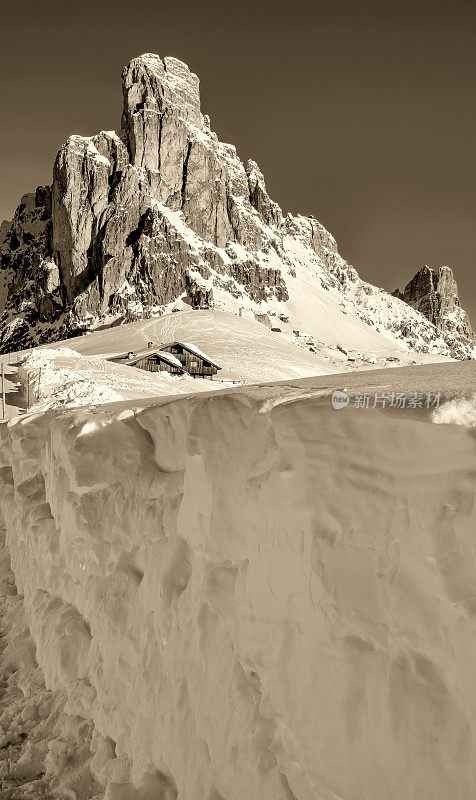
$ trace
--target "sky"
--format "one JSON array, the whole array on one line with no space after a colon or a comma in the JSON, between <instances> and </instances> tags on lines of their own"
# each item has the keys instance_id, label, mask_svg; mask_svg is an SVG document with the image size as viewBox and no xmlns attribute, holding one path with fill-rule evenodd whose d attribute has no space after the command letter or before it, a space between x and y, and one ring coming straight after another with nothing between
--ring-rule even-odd
<instances>
[{"instance_id":1,"label":"sky","mask_svg":"<svg viewBox=\"0 0 476 800\"><path fill-rule=\"evenodd\" d=\"M234 143L242 160L255 159L265 174L269 194L284 210L315 215L337 238L341 254L358 269L361 277L389 290L403 286L423 264L452 266L459 285L461 301L476 328L476 155L476 3L463 0L432 0L308 2L169 2L146 0L83 1L27 0L3 4L0 22L0 109L0 220L11 217L22 194L51 181L53 159L60 146L70 134L92 135L102 129L119 129L121 112L121 69L132 58L145 52L176 56L200 76L203 113L208 113L220 140Z\"/></svg>"}]
</instances>

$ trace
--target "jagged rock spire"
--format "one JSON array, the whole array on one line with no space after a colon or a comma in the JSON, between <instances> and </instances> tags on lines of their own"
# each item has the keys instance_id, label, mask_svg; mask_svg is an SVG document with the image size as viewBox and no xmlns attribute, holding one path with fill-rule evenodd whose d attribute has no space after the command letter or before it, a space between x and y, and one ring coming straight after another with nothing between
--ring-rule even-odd
<instances>
[{"instance_id":1,"label":"jagged rock spire","mask_svg":"<svg viewBox=\"0 0 476 800\"><path fill-rule=\"evenodd\" d=\"M122 73L124 102L123 106L122 125L128 145L132 163L136 166L152 170L161 169L169 174L171 165L166 163L167 159L173 159L177 157L179 150L183 150L186 139L184 127L189 125L202 129L202 116L200 110L199 79L184 63L174 58L161 59L158 55L146 54L132 60ZM178 134L179 141L174 141ZM182 148L175 146L181 144Z\"/></svg>"},{"instance_id":2,"label":"jagged rock spire","mask_svg":"<svg viewBox=\"0 0 476 800\"><path fill-rule=\"evenodd\" d=\"M443 333L457 337L464 337L471 343L474 337L468 315L461 307L456 280L450 267L444 266L434 269L424 265L406 285L403 292L397 289L393 294L421 313Z\"/></svg>"}]
</instances>

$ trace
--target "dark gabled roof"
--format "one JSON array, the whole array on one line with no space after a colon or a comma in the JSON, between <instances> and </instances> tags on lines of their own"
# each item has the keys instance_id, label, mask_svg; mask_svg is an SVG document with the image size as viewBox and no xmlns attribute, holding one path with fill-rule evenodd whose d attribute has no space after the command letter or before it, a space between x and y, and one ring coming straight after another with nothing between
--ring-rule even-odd
<instances>
[{"instance_id":1,"label":"dark gabled roof","mask_svg":"<svg viewBox=\"0 0 476 800\"><path fill-rule=\"evenodd\" d=\"M128 365L132 365L143 358L154 354L172 366L180 368L183 372L183 367L180 361L172 354L162 351L160 346L155 348L148 348L142 351L133 353L132 357L129 357L129 352L122 355L116 356L112 360Z\"/></svg>"},{"instance_id":2,"label":"dark gabled roof","mask_svg":"<svg viewBox=\"0 0 476 800\"><path fill-rule=\"evenodd\" d=\"M193 354L207 362L218 369L222 369L223 368L213 360L197 347L193 344L180 341L174 341L161 346L161 350L162 349L171 347L175 345L179 345Z\"/></svg>"}]
</instances>

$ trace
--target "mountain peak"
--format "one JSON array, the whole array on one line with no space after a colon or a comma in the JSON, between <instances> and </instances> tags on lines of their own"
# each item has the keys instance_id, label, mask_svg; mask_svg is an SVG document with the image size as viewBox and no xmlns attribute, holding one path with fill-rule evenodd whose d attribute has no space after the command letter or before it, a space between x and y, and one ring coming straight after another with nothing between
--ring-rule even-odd
<instances>
[{"instance_id":1,"label":"mountain peak","mask_svg":"<svg viewBox=\"0 0 476 800\"><path fill-rule=\"evenodd\" d=\"M72 135L59 151L54 164L52 185L23 198L11 223L2 226L0 245L0 352L63 338L94 327L165 313L178 299L192 307L208 306L267 319L268 311L289 320L288 338L304 330L333 346L354 339L356 351L420 351L465 357L472 351L463 325L439 327L424 312L361 280L355 269L340 256L334 237L314 218L284 213L268 194L263 173L254 161L242 164L233 145L220 142L200 108L199 79L182 61L147 53L133 59L122 72L123 107L121 132L103 131L91 137ZM450 291L452 274L442 271L437 280Z\"/></svg>"},{"instance_id":2,"label":"mountain peak","mask_svg":"<svg viewBox=\"0 0 476 800\"><path fill-rule=\"evenodd\" d=\"M445 265L435 268L424 265L406 285L403 291L397 289L393 294L421 313L441 332L448 336L452 335L461 338L466 338L470 344L474 338L469 318L465 311L461 308L456 281L452 269Z\"/></svg>"},{"instance_id":3,"label":"mountain peak","mask_svg":"<svg viewBox=\"0 0 476 800\"><path fill-rule=\"evenodd\" d=\"M200 107L199 79L183 62L171 57L162 58L157 55L148 53L132 60L122 73L123 89L123 106L122 127L128 140L130 152L136 165L151 169L159 169L161 120L165 117L178 117L187 124L201 128L203 123Z\"/></svg>"}]
</instances>

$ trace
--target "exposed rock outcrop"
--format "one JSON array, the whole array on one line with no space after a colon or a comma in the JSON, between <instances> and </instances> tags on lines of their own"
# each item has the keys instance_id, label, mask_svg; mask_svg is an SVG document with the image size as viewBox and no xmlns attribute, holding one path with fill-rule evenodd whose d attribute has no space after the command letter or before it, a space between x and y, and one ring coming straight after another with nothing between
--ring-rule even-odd
<instances>
[{"instance_id":1,"label":"exposed rock outcrop","mask_svg":"<svg viewBox=\"0 0 476 800\"><path fill-rule=\"evenodd\" d=\"M199 79L179 60L147 54L133 60L123 71L123 107L121 132L104 131L92 137L71 136L59 151L54 165L52 186L23 197L12 222L3 224L0 233L0 353L66 337L98 325L160 314L179 297L194 307L210 306L217 294L259 313L261 304L270 300L288 302L290 291L305 293L310 282L295 279L304 264L313 287L343 295L355 314L368 325L385 330L415 349L460 354L459 333L439 328L403 303L361 281L356 271L339 255L334 238L315 218L286 214L268 196L263 175L254 160L243 166L233 146L219 142L208 117L200 112Z\"/></svg>"},{"instance_id":2,"label":"exposed rock outcrop","mask_svg":"<svg viewBox=\"0 0 476 800\"><path fill-rule=\"evenodd\" d=\"M232 241L245 247L260 248L270 237L250 199L249 178L233 147L219 143L201 112L197 77L180 61L148 54L132 61L123 73L124 103L121 134L104 131L93 137L72 136L60 150L55 161L52 186L22 200L11 225L3 230L2 252L3 302L2 334L4 351L35 341L46 341L78 330L104 315L124 313L132 301L139 306L140 315L169 303L192 287L193 305L210 304L211 292L198 292L188 277L190 268L209 279L211 266L225 280L238 281L251 298L258 302L272 295L285 300L288 294L279 270L261 265L251 252L242 258L219 251ZM267 208L278 208L267 199Z\"/></svg>"},{"instance_id":3,"label":"exposed rock outcrop","mask_svg":"<svg viewBox=\"0 0 476 800\"><path fill-rule=\"evenodd\" d=\"M393 294L421 313L444 335L446 340L454 340L454 350L460 348L462 356L466 345L471 346L474 336L468 315L461 307L458 294L457 284L452 271L448 266L442 266L437 269L433 269L425 265L404 288L403 292L397 289Z\"/></svg>"}]
</instances>

